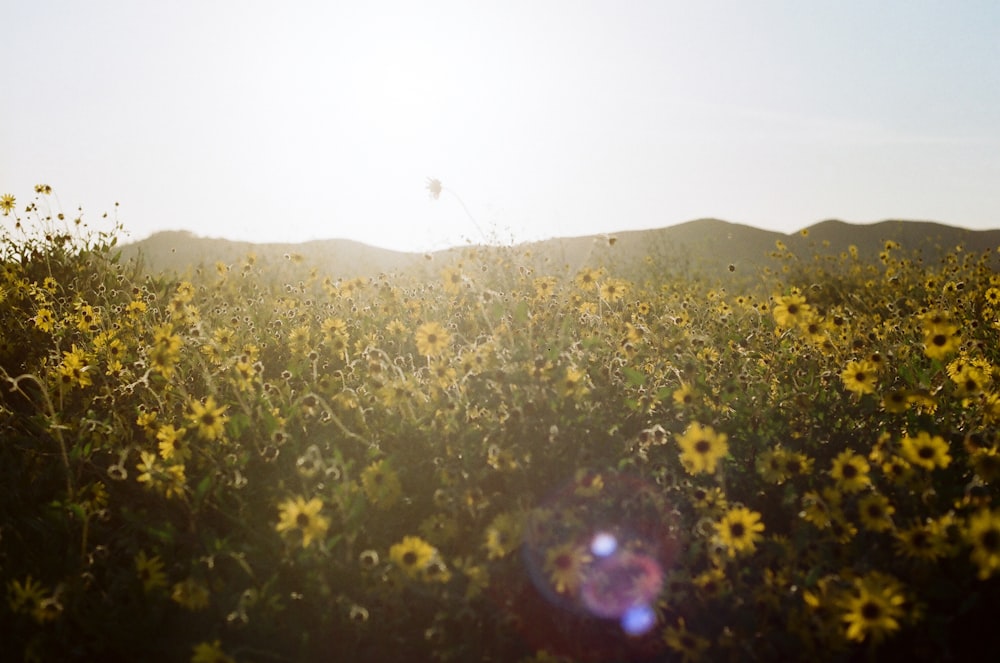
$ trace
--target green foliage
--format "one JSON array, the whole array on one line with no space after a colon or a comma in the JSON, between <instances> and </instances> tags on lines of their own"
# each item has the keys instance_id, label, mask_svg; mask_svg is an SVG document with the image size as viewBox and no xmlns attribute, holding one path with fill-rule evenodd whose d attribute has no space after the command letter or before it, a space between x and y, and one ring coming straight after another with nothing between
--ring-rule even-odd
<instances>
[{"instance_id":1,"label":"green foliage","mask_svg":"<svg viewBox=\"0 0 1000 663\"><path fill-rule=\"evenodd\" d=\"M319 264L258 265L253 256L181 279L165 274L144 274L118 261L115 234L53 231L62 219L44 212L46 188L2 237L0 285L0 579L0 643L17 660L273 660L643 660L949 659L971 655L999 603L1000 513L992 506L1000 471L999 279L984 256L955 253L933 268L897 256L899 247L887 246L876 264L850 257L813 264L778 250L774 268L722 286L669 271L662 255L618 265L611 245L572 268L549 267L515 247L469 248L450 262L364 278L332 279ZM655 558L665 575L652 604L656 625L642 636L626 637L617 622L581 611L582 584L593 565L578 537L618 516L634 525L622 547Z\"/></svg>"}]
</instances>

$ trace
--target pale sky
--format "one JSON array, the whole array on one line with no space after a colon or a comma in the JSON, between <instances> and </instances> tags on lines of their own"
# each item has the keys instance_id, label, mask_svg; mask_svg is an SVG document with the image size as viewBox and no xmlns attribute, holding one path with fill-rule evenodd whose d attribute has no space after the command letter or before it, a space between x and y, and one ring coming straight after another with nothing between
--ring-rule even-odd
<instances>
[{"instance_id":1,"label":"pale sky","mask_svg":"<svg viewBox=\"0 0 1000 663\"><path fill-rule=\"evenodd\" d=\"M166 228L257 242L347 238L389 248L422 251L482 240L455 193L487 234L514 241L660 227L707 216L789 233L829 217L864 223L891 218L933 220L969 228L1000 228L1000 1L977 1L621 1L571 0L423 1L6 0L0 10L0 85L0 194L13 193L24 206L38 183L52 184L66 213L82 208L93 222L118 202L120 219L134 240ZM424 187L428 177L440 178L447 190L434 202Z\"/></svg>"}]
</instances>

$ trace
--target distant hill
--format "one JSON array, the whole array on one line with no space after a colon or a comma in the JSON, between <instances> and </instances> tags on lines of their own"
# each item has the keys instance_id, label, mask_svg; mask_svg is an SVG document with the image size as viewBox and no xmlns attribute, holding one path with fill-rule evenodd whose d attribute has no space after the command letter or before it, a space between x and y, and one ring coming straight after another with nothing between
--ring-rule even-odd
<instances>
[{"instance_id":1,"label":"distant hill","mask_svg":"<svg viewBox=\"0 0 1000 663\"><path fill-rule=\"evenodd\" d=\"M779 240L802 260L817 254L837 255L855 245L862 260L875 260L888 239L899 243L906 255L931 264L959 246L973 253L1000 248L1000 230L974 231L932 222L892 220L871 224L853 224L837 220L822 221L800 232L785 234L714 219L700 219L664 228L622 232L606 235L558 238L517 245L517 250L530 253L536 265L544 270L545 266L578 268L586 264L613 264L624 273L650 255L674 272L695 275L722 275L731 264L744 275L773 262L770 256ZM217 262L235 266L252 253L260 264L279 263L295 257L333 277L369 276L384 272L398 272L426 264L426 254L392 251L345 239L316 240L302 243L278 243L260 244L199 237L185 231L160 232L146 239L122 246L123 260L137 260L149 272L184 272L196 269L213 269ZM435 252L431 257L445 257L462 249L451 249Z\"/></svg>"},{"instance_id":2,"label":"distant hill","mask_svg":"<svg viewBox=\"0 0 1000 663\"><path fill-rule=\"evenodd\" d=\"M325 273L344 277L402 270L421 260L423 255L388 250L345 239L317 240L301 243L272 243L260 244L215 238L204 238L185 231L167 231L157 233L146 239L122 246L122 260L137 260L149 272L175 272L180 274L197 269L213 269L220 262L230 266L245 261L248 255L253 254L260 265L277 263L299 258L307 264L324 268Z\"/></svg>"}]
</instances>

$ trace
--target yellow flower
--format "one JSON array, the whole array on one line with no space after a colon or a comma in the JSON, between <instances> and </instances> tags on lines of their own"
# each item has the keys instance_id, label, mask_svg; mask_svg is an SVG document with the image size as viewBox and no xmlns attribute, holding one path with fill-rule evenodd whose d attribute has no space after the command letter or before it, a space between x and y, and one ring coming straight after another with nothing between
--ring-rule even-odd
<instances>
[{"instance_id":1,"label":"yellow flower","mask_svg":"<svg viewBox=\"0 0 1000 663\"><path fill-rule=\"evenodd\" d=\"M729 449L727 441L727 436L723 433L718 433L710 426L703 426L699 423L693 422L688 425L683 435L675 436L682 451L681 456L681 462L689 474L697 474L703 472L714 473L719 460L728 454Z\"/></svg>"},{"instance_id":2,"label":"yellow flower","mask_svg":"<svg viewBox=\"0 0 1000 663\"><path fill-rule=\"evenodd\" d=\"M182 340L178 335L174 334L170 324L164 324L155 328L153 342L148 351L149 355L150 365L166 378L170 378L173 374L174 366L179 358Z\"/></svg>"},{"instance_id":3,"label":"yellow flower","mask_svg":"<svg viewBox=\"0 0 1000 663\"><path fill-rule=\"evenodd\" d=\"M411 578L416 578L438 554L435 548L419 537L411 536L405 536L402 541L391 546L389 553L390 560L403 570Z\"/></svg>"},{"instance_id":4,"label":"yellow flower","mask_svg":"<svg viewBox=\"0 0 1000 663\"><path fill-rule=\"evenodd\" d=\"M772 310L773 317L780 328L791 328L805 324L811 319L813 314L810 306L802 295L795 293L775 298L775 305Z\"/></svg>"},{"instance_id":5,"label":"yellow flower","mask_svg":"<svg viewBox=\"0 0 1000 663\"><path fill-rule=\"evenodd\" d=\"M402 494L402 487L397 473L389 465L384 459L375 462L368 466L361 474L362 487L368 500L373 504L384 510L389 509L397 503Z\"/></svg>"},{"instance_id":6,"label":"yellow flower","mask_svg":"<svg viewBox=\"0 0 1000 663\"><path fill-rule=\"evenodd\" d=\"M983 416L983 422L988 425L992 425L1000 421L1000 393L992 391L984 395L982 406Z\"/></svg>"},{"instance_id":7,"label":"yellow flower","mask_svg":"<svg viewBox=\"0 0 1000 663\"><path fill-rule=\"evenodd\" d=\"M429 322L419 326L415 333L415 338L418 351L421 355L429 357L435 357L444 353L450 341L450 337L447 331L437 322Z\"/></svg>"},{"instance_id":8,"label":"yellow flower","mask_svg":"<svg viewBox=\"0 0 1000 663\"><path fill-rule=\"evenodd\" d=\"M781 450L779 456L783 469L784 474L789 477L800 475L810 475L812 471L814 460L801 452L794 452L785 450Z\"/></svg>"},{"instance_id":9,"label":"yellow flower","mask_svg":"<svg viewBox=\"0 0 1000 663\"><path fill-rule=\"evenodd\" d=\"M445 292L451 295L456 295L460 293L463 283L467 283L467 280L463 274L459 266L454 268L446 268L442 270L441 274L444 285Z\"/></svg>"},{"instance_id":10,"label":"yellow flower","mask_svg":"<svg viewBox=\"0 0 1000 663\"><path fill-rule=\"evenodd\" d=\"M970 454L967 462L973 469L978 477L984 481L990 482L996 479L1000 474L1000 451L994 446L989 447L981 447L973 450Z\"/></svg>"},{"instance_id":11,"label":"yellow flower","mask_svg":"<svg viewBox=\"0 0 1000 663\"><path fill-rule=\"evenodd\" d=\"M57 369L61 385L68 388L77 387L83 388L92 385L90 373L89 359L84 351L73 344L71 351L64 351L64 359Z\"/></svg>"},{"instance_id":12,"label":"yellow flower","mask_svg":"<svg viewBox=\"0 0 1000 663\"><path fill-rule=\"evenodd\" d=\"M420 576L423 581L428 582L438 582L444 584L450 581L452 577L452 573L437 554L420 570Z\"/></svg>"},{"instance_id":13,"label":"yellow flower","mask_svg":"<svg viewBox=\"0 0 1000 663\"><path fill-rule=\"evenodd\" d=\"M290 332L287 343L294 353L298 355L305 355L311 347L311 328L307 325L299 325Z\"/></svg>"},{"instance_id":14,"label":"yellow flower","mask_svg":"<svg viewBox=\"0 0 1000 663\"><path fill-rule=\"evenodd\" d=\"M677 626L668 626L664 633L663 638L666 644L672 649L680 654L682 663L693 663L702 659L705 652L711 644L710 640L689 631L686 626L685 621L681 616L678 620Z\"/></svg>"},{"instance_id":15,"label":"yellow flower","mask_svg":"<svg viewBox=\"0 0 1000 663\"><path fill-rule=\"evenodd\" d=\"M991 510L984 508L969 517L966 530L966 539L972 546L971 560L979 567L978 576L980 580L985 580L1000 568L1000 509Z\"/></svg>"},{"instance_id":16,"label":"yellow flower","mask_svg":"<svg viewBox=\"0 0 1000 663\"><path fill-rule=\"evenodd\" d=\"M699 486L695 486L689 492L690 499L693 506L700 511L715 514L717 514L728 508L728 501L722 489L718 487L707 488Z\"/></svg>"},{"instance_id":17,"label":"yellow flower","mask_svg":"<svg viewBox=\"0 0 1000 663\"><path fill-rule=\"evenodd\" d=\"M489 570L484 565L476 564L471 556L463 559L456 559L453 564L458 571L459 569L468 581L465 597L466 601L482 594L482 592L488 588L490 584Z\"/></svg>"},{"instance_id":18,"label":"yellow flower","mask_svg":"<svg viewBox=\"0 0 1000 663\"><path fill-rule=\"evenodd\" d=\"M329 527L329 520L320 514L324 503L318 498L312 498L307 502L302 496L287 500L280 505L279 521L275 528L280 534L293 530L299 530L303 536L302 543L303 547L308 547L314 539L319 539L325 535Z\"/></svg>"},{"instance_id":19,"label":"yellow flower","mask_svg":"<svg viewBox=\"0 0 1000 663\"><path fill-rule=\"evenodd\" d=\"M459 523L454 517L442 512L437 512L432 515L422 520L418 528L420 532L431 544L439 547L454 542L456 538L460 535Z\"/></svg>"},{"instance_id":20,"label":"yellow flower","mask_svg":"<svg viewBox=\"0 0 1000 663\"><path fill-rule=\"evenodd\" d=\"M587 374L584 370L572 365L566 368L564 377L560 384L561 384L563 395L569 398L577 399L582 397L589 393L589 389L586 382Z\"/></svg>"},{"instance_id":21,"label":"yellow flower","mask_svg":"<svg viewBox=\"0 0 1000 663\"><path fill-rule=\"evenodd\" d=\"M148 558L144 550L140 550L134 560L136 571L146 593L149 593L166 587L167 583L166 575L163 570L164 566L163 562L157 555Z\"/></svg>"},{"instance_id":22,"label":"yellow flower","mask_svg":"<svg viewBox=\"0 0 1000 663\"><path fill-rule=\"evenodd\" d=\"M743 507L735 507L727 512L716 525L716 534L721 544L725 546L730 557L734 557L738 554L749 553L755 550L757 541L761 539L760 533L764 531L764 524L760 522L761 514Z\"/></svg>"},{"instance_id":23,"label":"yellow flower","mask_svg":"<svg viewBox=\"0 0 1000 663\"><path fill-rule=\"evenodd\" d=\"M187 609L193 611L198 611L208 607L210 595L208 588L193 578L189 577L184 580L174 584L171 594L171 599L178 604Z\"/></svg>"},{"instance_id":24,"label":"yellow flower","mask_svg":"<svg viewBox=\"0 0 1000 663\"><path fill-rule=\"evenodd\" d=\"M843 601L843 620L847 626L846 635L849 640L860 642L869 638L877 644L887 635L897 631L900 627L898 619L902 614L902 604L906 601L895 581L869 577L855 579L854 590Z\"/></svg>"},{"instance_id":25,"label":"yellow flower","mask_svg":"<svg viewBox=\"0 0 1000 663\"><path fill-rule=\"evenodd\" d=\"M140 473L136 480L141 483L152 483L154 480L153 473L157 470L156 463L156 454L145 451L140 451L141 462L137 464L137 469Z\"/></svg>"},{"instance_id":26,"label":"yellow flower","mask_svg":"<svg viewBox=\"0 0 1000 663\"><path fill-rule=\"evenodd\" d=\"M195 645L193 649L193 654L189 663L236 663L233 658L225 654L221 647L221 643L218 639L211 642L202 642Z\"/></svg>"},{"instance_id":27,"label":"yellow flower","mask_svg":"<svg viewBox=\"0 0 1000 663\"><path fill-rule=\"evenodd\" d=\"M33 322L38 329L43 332L48 332L52 331L55 325L55 319L51 310L44 308L40 308L32 319Z\"/></svg>"},{"instance_id":28,"label":"yellow flower","mask_svg":"<svg viewBox=\"0 0 1000 663\"><path fill-rule=\"evenodd\" d=\"M8 604L13 612L29 615L39 624L54 620L62 611L62 606L56 595L50 595L49 591L40 583L36 581L30 575L25 578L24 582L13 580L8 583Z\"/></svg>"},{"instance_id":29,"label":"yellow flower","mask_svg":"<svg viewBox=\"0 0 1000 663\"><path fill-rule=\"evenodd\" d=\"M234 337L233 330L228 327L222 327L213 332L213 341L217 349L222 353L227 354L231 352L233 348Z\"/></svg>"},{"instance_id":30,"label":"yellow flower","mask_svg":"<svg viewBox=\"0 0 1000 663\"><path fill-rule=\"evenodd\" d=\"M866 529L876 532L881 532L893 528L891 517L895 510L886 496L876 493L871 493L861 498L858 502L858 512L861 523Z\"/></svg>"},{"instance_id":31,"label":"yellow flower","mask_svg":"<svg viewBox=\"0 0 1000 663\"><path fill-rule=\"evenodd\" d=\"M12 194L5 194L0 197L0 209L4 216L8 216L15 206L16 200Z\"/></svg>"},{"instance_id":32,"label":"yellow flower","mask_svg":"<svg viewBox=\"0 0 1000 663\"><path fill-rule=\"evenodd\" d=\"M146 451L140 451L141 462L137 464L137 469L140 473L136 480L141 483L147 483L153 488L159 491L169 498L183 495L186 485L185 468L183 464L174 464L164 467L158 466L157 454Z\"/></svg>"},{"instance_id":33,"label":"yellow flower","mask_svg":"<svg viewBox=\"0 0 1000 663\"><path fill-rule=\"evenodd\" d=\"M159 429L156 435L160 455L163 460L183 463L190 459L191 453L190 449L183 439L187 429L176 429L170 424L166 424Z\"/></svg>"},{"instance_id":34,"label":"yellow flower","mask_svg":"<svg viewBox=\"0 0 1000 663\"><path fill-rule=\"evenodd\" d=\"M599 279L603 276L603 269L583 268L575 277L575 283L582 289L588 290L594 287Z\"/></svg>"},{"instance_id":35,"label":"yellow flower","mask_svg":"<svg viewBox=\"0 0 1000 663\"><path fill-rule=\"evenodd\" d=\"M228 421L228 417L224 413L228 406L217 406L213 397L209 396L203 403L193 399L189 404L190 411L187 416L201 438L210 441L217 440L223 436L225 425Z\"/></svg>"},{"instance_id":36,"label":"yellow flower","mask_svg":"<svg viewBox=\"0 0 1000 663\"><path fill-rule=\"evenodd\" d=\"M341 318L332 318L328 317L323 320L320 327L326 341L330 340L336 336L347 335L347 322Z\"/></svg>"},{"instance_id":37,"label":"yellow flower","mask_svg":"<svg viewBox=\"0 0 1000 663\"><path fill-rule=\"evenodd\" d=\"M486 540L485 545L490 560L499 559L507 556L520 546L522 533L523 519L521 515L509 512L505 512L496 516L487 528L485 536Z\"/></svg>"},{"instance_id":38,"label":"yellow flower","mask_svg":"<svg viewBox=\"0 0 1000 663\"><path fill-rule=\"evenodd\" d=\"M924 352L928 357L939 360L943 359L957 350L960 344L960 339L957 326L951 323L947 316L939 313L927 315L924 319Z\"/></svg>"},{"instance_id":39,"label":"yellow flower","mask_svg":"<svg viewBox=\"0 0 1000 663\"><path fill-rule=\"evenodd\" d=\"M812 460L800 452L791 452L778 447L766 449L759 454L755 463L758 474L768 483L781 484L788 480L793 475L810 473L812 465Z\"/></svg>"},{"instance_id":40,"label":"yellow flower","mask_svg":"<svg viewBox=\"0 0 1000 663\"><path fill-rule=\"evenodd\" d=\"M931 561L936 560L944 554L940 533L929 523L916 522L907 529L899 530L894 533L896 539L895 544L898 553L906 557Z\"/></svg>"},{"instance_id":41,"label":"yellow flower","mask_svg":"<svg viewBox=\"0 0 1000 663\"><path fill-rule=\"evenodd\" d=\"M867 359L866 360L850 361L840 375L846 389L858 395L869 394L874 393L877 379L878 366Z\"/></svg>"},{"instance_id":42,"label":"yellow flower","mask_svg":"<svg viewBox=\"0 0 1000 663\"><path fill-rule=\"evenodd\" d=\"M958 395L964 398L972 397L981 394L988 385L990 381L989 368L971 364L963 364L954 371L949 370L949 375L957 387ZM950 369L955 365L955 361L947 367Z\"/></svg>"},{"instance_id":43,"label":"yellow flower","mask_svg":"<svg viewBox=\"0 0 1000 663\"><path fill-rule=\"evenodd\" d=\"M696 395L694 389L690 386L686 384L681 384L681 386L673 392L672 399L677 406L684 408L691 406L696 401Z\"/></svg>"},{"instance_id":44,"label":"yellow flower","mask_svg":"<svg viewBox=\"0 0 1000 663\"><path fill-rule=\"evenodd\" d=\"M947 442L939 435L932 436L924 431L920 431L915 438L908 435L903 437L901 444L901 452L904 458L912 464L923 467L928 470L932 470L936 468L946 468L952 460L948 453L949 449Z\"/></svg>"},{"instance_id":45,"label":"yellow flower","mask_svg":"<svg viewBox=\"0 0 1000 663\"><path fill-rule=\"evenodd\" d=\"M585 565L593 558L581 547L568 542L550 549L546 553L546 557L544 567L556 591L561 594L568 594L575 593L580 583Z\"/></svg>"},{"instance_id":46,"label":"yellow flower","mask_svg":"<svg viewBox=\"0 0 1000 663\"><path fill-rule=\"evenodd\" d=\"M905 389L895 389L883 395L882 402L882 406L885 411L890 413L897 414L905 411L909 408L911 401L910 392Z\"/></svg>"},{"instance_id":47,"label":"yellow flower","mask_svg":"<svg viewBox=\"0 0 1000 663\"><path fill-rule=\"evenodd\" d=\"M839 489L847 493L854 493L866 488L871 484L869 475L870 465L864 457L849 450L844 450L833 461L830 476L838 482Z\"/></svg>"},{"instance_id":48,"label":"yellow flower","mask_svg":"<svg viewBox=\"0 0 1000 663\"><path fill-rule=\"evenodd\" d=\"M90 305L84 304L78 305L77 320L77 328L81 331L86 332L95 330L101 322L100 314Z\"/></svg>"},{"instance_id":49,"label":"yellow flower","mask_svg":"<svg viewBox=\"0 0 1000 663\"><path fill-rule=\"evenodd\" d=\"M621 300L626 293L628 288L625 282L617 279L613 279L603 282L599 289L599 294L602 299L609 303L615 303Z\"/></svg>"},{"instance_id":50,"label":"yellow flower","mask_svg":"<svg viewBox=\"0 0 1000 663\"><path fill-rule=\"evenodd\" d=\"M440 389L447 389L456 382L457 372L448 359L442 358L432 366L430 368L434 386Z\"/></svg>"}]
</instances>

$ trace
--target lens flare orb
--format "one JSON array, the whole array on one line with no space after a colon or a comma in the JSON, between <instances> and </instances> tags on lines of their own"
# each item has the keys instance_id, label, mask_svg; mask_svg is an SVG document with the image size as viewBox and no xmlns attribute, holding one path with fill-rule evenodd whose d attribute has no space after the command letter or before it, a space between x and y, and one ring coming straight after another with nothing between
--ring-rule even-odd
<instances>
[{"instance_id":1,"label":"lens flare orb","mask_svg":"<svg viewBox=\"0 0 1000 663\"><path fill-rule=\"evenodd\" d=\"M580 633L590 654L603 645L617 656L633 647L648 646L656 638L653 632L658 622L657 604L678 551L676 513L658 488L632 476L611 472L583 472L528 513L524 528L523 558L534 587L550 606L548 619L566 631Z\"/></svg>"},{"instance_id":2,"label":"lens flare orb","mask_svg":"<svg viewBox=\"0 0 1000 663\"><path fill-rule=\"evenodd\" d=\"M648 555L626 551L614 553L589 565L580 586L580 594L583 603L591 613L600 617L620 619L632 609L653 604L663 587L663 574L659 563Z\"/></svg>"}]
</instances>

